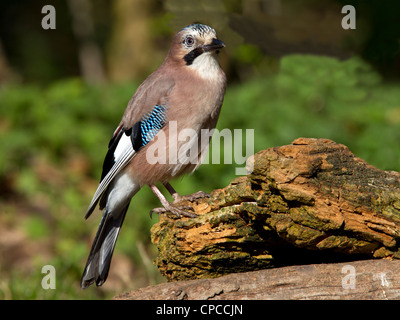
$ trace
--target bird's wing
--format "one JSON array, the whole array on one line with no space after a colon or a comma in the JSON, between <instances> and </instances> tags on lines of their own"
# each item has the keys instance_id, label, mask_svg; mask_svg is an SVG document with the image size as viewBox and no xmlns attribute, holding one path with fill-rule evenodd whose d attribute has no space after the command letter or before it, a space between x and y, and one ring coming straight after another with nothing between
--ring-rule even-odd
<instances>
[{"instance_id":1,"label":"bird's wing","mask_svg":"<svg viewBox=\"0 0 400 320\"><path fill-rule=\"evenodd\" d=\"M167 123L168 101L168 97L174 85L173 81L164 79L159 81L155 80L149 85L144 82L138 89L130 101L123 118L120 124L115 131L110 141L108 150L103 165L103 170L100 183L93 197L85 216L85 218L88 218L100 200L100 208L104 209L107 199L107 188L116 176L131 160L139 150L153 139L158 132Z\"/></svg>"},{"instance_id":2,"label":"bird's wing","mask_svg":"<svg viewBox=\"0 0 400 320\"><path fill-rule=\"evenodd\" d=\"M156 105L167 105L169 97L175 85L175 83L172 77L167 77L163 74L164 70L160 68L152 74L143 82L129 102L122 119L122 122L125 128L130 128L138 121L142 119L145 115L151 112Z\"/></svg>"},{"instance_id":3,"label":"bird's wing","mask_svg":"<svg viewBox=\"0 0 400 320\"><path fill-rule=\"evenodd\" d=\"M93 211L97 204L100 198L104 193L110 183L114 178L129 162L134 156L136 152L134 149L129 137L126 135L122 125L119 125L110 141L109 148L104 161L102 177L99 185L93 197L86 214L84 218L88 218Z\"/></svg>"}]
</instances>

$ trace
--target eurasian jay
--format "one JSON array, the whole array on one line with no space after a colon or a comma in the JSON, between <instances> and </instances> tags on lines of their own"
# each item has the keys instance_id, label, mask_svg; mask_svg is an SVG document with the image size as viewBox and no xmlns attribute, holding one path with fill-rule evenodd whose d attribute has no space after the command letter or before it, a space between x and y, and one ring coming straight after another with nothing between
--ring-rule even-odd
<instances>
[{"instance_id":1,"label":"eurasian jay","mask_svg":"<svg viewBox=\"0 0 400 320\"><path fill-rule=\"evenodd\" d=\"M211 135L205 144L200 142L202 129L213 130L216 126L226 89L226 77L217 60L217 54L225 45L222 41L218 40L214 28L201 24L192 24L179 31L174 38L168 54L161 66L149 76L138 88L130 100L120 123L109 142L108 151L105 158L100 182L84 218L89 217L98 204L104 212L88 258L81 282L81 287L86 288L95 282L97 286L101 286L107 278L113 253L119 232L132 198L144 185L148 185L160 200L163 207L151 210L158 213L169 211L179 216L195 217L195 214L175 205L182 197L173 188L168 181L183 174L193 172L200 164L207 150ZM158 156L174 152L176 161L156 162L148 162L148 152L162 133L166 139L164 144L157 143L157 152ZM162 183L174 198L174 203L170 203L155 185L158 181ZM180 141L179 134L183 129L189 129L197 135L188 141ZM188 155L199 161L178 161ZM178 130L170 130L173 125ZM172 159L170 154L166 159Z\"/></svg>"}]
</instances>

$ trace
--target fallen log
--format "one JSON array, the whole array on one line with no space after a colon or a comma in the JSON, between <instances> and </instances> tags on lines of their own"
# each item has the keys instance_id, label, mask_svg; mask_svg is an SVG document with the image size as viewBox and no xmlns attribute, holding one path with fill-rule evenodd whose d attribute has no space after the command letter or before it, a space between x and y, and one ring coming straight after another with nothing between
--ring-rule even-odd
<instances>
[{"instance_id":1,"label":"fallen log","mask_svg":"<svg viewBox=\"0 0 400 320\"><path fill-rule=\"evenodd\" d=\"M306 299L315 300L334 299L363 300L400 299L400 261L389 261L381 258L380 260L372 260L356 261L348 263L320 264L284 267L236 274L232 274L213 279L205 279L169 282L136 290L122 294L114 298L118 300L234 300L247 299L258 300L275 299L284 300L289 299L294 300Z\"/></svg>"}]
</instances>

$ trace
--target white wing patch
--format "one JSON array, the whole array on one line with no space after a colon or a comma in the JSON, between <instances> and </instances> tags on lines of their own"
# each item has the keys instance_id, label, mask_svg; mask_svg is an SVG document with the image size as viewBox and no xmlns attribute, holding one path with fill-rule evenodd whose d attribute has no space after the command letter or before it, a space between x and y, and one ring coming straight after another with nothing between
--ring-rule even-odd
<instances>
[{"instance_id":1,"label":"white wing patch","mask_svg":"<svg viewBox=\"0 0 400 320\"><path fill-rule=\"evenodd\" d=\"M117 162L120 157L125 153L125 150L127 150L130 148L132 148L132 144L130 136L125 135L127 134L122 134L122 137L121 137L115 150L114 153L115 162Z\"/></svg>"},{"instance_id":2,"label":"white wing patch","mask_svg":"<svg viewBox=\"0 0 400 320\"><path fill-rule=\"evenodd\" d=\"M86 218L91 214L98 202L101 196L107 188L110 183L121 170L129 163L136 153L132 145L131 139L123 133L114 152L115 162L114 164L102 181L100 183L93 197L86 214L85 217Z\"/></svg>"}]
</instances>

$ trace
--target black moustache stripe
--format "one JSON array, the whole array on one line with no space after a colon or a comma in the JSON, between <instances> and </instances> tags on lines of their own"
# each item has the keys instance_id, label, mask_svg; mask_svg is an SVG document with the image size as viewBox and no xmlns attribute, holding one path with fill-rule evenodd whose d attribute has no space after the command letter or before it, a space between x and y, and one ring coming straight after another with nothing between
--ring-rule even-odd
<instances>
[{"instance_id":1,"label":"black moustache stripe","mask_svg":"<svg viewBox=\"0 0 400 320\"><path fill-rule=\"evenodd\" d=\"M204 51L205 50L201 47L197 47L184 56L184 59L186 63L186 65L191 65L196 57L200 56Z\"/></svg>"}]
</instances>

